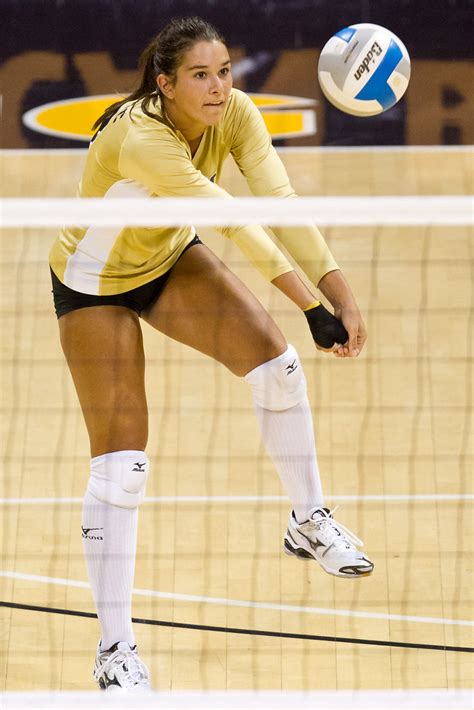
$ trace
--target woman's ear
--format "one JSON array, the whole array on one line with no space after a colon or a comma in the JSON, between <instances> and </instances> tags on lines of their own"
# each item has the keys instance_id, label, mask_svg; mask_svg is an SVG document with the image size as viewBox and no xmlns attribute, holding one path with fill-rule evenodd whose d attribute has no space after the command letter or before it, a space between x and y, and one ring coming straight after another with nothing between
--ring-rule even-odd
<instances>
[{"instance_id":1,"label":"woman's ear","mask_svg":"<svg viewBox=\"0 0 474 710\"><path fill-rule=\"evenodd\" d=\"M174 88L172 83L170 79L164 74L159 74L156 79L157 85L162 95L169 99L174 99Z\"/></svg>"}]
</instances>

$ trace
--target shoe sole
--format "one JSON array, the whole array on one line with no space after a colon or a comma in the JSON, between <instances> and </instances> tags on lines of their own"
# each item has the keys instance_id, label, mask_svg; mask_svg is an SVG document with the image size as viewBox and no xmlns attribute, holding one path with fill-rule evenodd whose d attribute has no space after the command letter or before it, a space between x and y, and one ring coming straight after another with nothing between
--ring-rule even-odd
<instances>
[{"instance_id":1,"label":"shoe sole","mask_svg":"<svg viewBox=\"0 0 474 710\"><path fill-rule=\"evenodd\" d=\"M283 552L290 557L295 557L302 561L312 560L315 561L329 574L343 578L350 578L352 579L370 576L373 572L374 566L365 570L359 568L357 572L349 573L345 573L338 570L335 570L328 567L320 560L313 555L304 548L299 546L295 547L291 544L286 535L284 539Z\"/></svg>"}]
</instances>

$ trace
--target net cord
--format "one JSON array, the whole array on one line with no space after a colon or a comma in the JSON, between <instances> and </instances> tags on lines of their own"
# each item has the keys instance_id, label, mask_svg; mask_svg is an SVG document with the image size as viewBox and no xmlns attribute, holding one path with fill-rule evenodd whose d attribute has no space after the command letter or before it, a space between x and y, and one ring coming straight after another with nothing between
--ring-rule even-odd
<instances>
[{"instance_id":1,"label":"net cord","mask_svg":"<svg viewBox=\"0 0 474 710\"><path fill-rule=\"evenodd\" d=\"M231 199L199 198L132 198L126 199L78 198L5 198L0 201L0 228L21 227L60 227L64 225L78 225L116 227L128 225L155 227L189 224L207 227L238 226L249 224L296 226L315 224L322 226L411 226L428 225L465 226L473 223L474 203L472 196L453 195L449 196L350 196L302 197L294 199L242 197Z\"/></svg>"}]
</instances>

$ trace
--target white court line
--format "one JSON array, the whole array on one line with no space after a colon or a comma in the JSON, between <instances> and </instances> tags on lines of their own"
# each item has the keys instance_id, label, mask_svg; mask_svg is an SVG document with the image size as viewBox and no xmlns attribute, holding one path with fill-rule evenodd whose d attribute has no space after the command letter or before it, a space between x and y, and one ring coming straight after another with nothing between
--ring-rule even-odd
<instances>
[{"instance_id":1,"label":"white court line","mask_svg":"<svg viewBox=\"0 0 474 710\"><path fill-rule=\"evenodd\" d=\"M308 152L312 153L337 152L373 152L388 153L392 152L409 153L430 153L437 152L441 153L462 152L472 152L474 149L474 145L469 144L465 145L376 145L354 146L276 146L277 152ZM0 155L12 155L27 156L36 154L49 155L64 155L73 156L78 154L86 155L89 149L85 148L69 149L71 148L55 149L51 148L47 149L31 149L15 148L9 149L5 148L0 150Z\"/></svg>"},{"instance_id":2,"label":"white court line","mask_svg":"<svg viewBox=\"0 0 474 710\"><path fill-rule=\"evenodd\" d=\"M360 501L369 502L425 502L474 501L474 494L395 494L391 495L343 495L325 496L328 501L352 503ZM217 503L234 504L259 503L280 503L289 504L287 497L283 496L192 496L168 496L146 497L144 503L170 504L177 503L212 504ZM83 497L11 497L7 498L0 498L0 505L32 505L63 504L79 504L83 502Z\"/></svg>"},{"instance_id":3,"label":"white court line","mask_svg":"<svg viewBox=\"0 0 474 710\"><path fill-rule=\"evenodd\" d=\"M409 622L442 625L474 627L474 621L452 619L436 617L427 617L346 610L271 603L272 602L256 602L248 600L240 600L157 591L134 588L133 594L139 596L166 599L177 601L202 603L226 606L273 610L280 612L301 613L319 615ZM83 581L28 574L13 571L1 570L0 577L11 579L79 588L90 589L89 583Z\"/></svg>"},{"instance_id":4,"label":"white court line","mask_svg":"<svg viewBox=\"0 0 474 710\"><path fill-rule=\"evenodd\" d=\"M461 145L457 146L453 145L424 145L402 146L393 145L389 146L369 145L364 146L281 146L276 148L277 152L289 153L293 152L298 153L302 153L306 152L313 153L394 153L450 153L452 152L469 153L474 151L474 145Z\"/></svg>"}]
</instances>

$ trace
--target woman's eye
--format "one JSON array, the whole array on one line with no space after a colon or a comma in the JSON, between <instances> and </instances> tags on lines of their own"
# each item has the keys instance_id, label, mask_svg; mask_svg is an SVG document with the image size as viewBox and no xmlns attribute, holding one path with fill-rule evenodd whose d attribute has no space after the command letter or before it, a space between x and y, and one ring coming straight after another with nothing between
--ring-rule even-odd
<instances>
[{"instance_id":1,"label":"woman's eye","mask_svg":"<svg viewBox=\"0 0 474 710\"><path fill-rule=\"evenodd\" d=\"M198 72L195 76L198 78L204 78L206 76L205 72Z\"/></svg>"},{"instance_id":2,"label":"woman's eye","mask_svg":"<svg viewBox=\"0 0 474 710\"><path fill-rule=\"evenodd\" d=\"M225 76L228 74L229 74L230 69L227 67L225 67L221 69L221 74Z\"/></svg>"}]
</instances>

